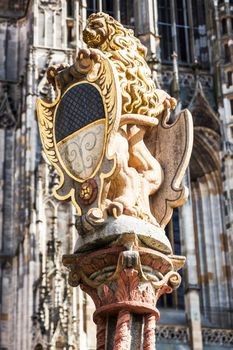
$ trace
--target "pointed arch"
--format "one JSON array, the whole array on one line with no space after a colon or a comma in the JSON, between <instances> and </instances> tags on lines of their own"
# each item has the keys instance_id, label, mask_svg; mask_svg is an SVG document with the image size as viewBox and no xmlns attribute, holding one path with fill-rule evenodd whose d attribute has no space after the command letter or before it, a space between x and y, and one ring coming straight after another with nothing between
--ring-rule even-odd
<instances>
[{"instance_id":1,"label":"pointed arch","mask_svg":"<svg viewBox=\"0 0 233 350\"><path fill-rule=\"evenodd\" d=\"M16 119L12 109L11 102L7 92L5 91L1 99L1 96L0 99L0 128L11 128L15 126L16 124Z\"/></svg>"},{"instance_id":2,"label":"pointed arch","mask_svg":"<svg viewBox=\"0 0 233 350\"><path fill-rule=\"evenodd\" d=\"M210 105L204 93L201 83L197 80L195 92L189 107L193 116L194 126L194 142L193 151L190 163L190 172L192 192L193 213L195 232L195 247L200 287L201 287L201 298L204 316L212 323L216 322L208 311L217 306L223 306L229 304L229 297L227 293L227 288L223 289L222 272L226 262L225 254L222 250L220 237L223 233L224 228L223 223L223 211L221 165L220 155L221 145L221 137L220 122L217 114Z\"/></svg>"},{"instance_id":3,"label":"pointed arch","mask_svg":"<svg viewBox=\"0 0 233 350\"><path fill-rule=\"evenodd\" d=\"M210 173L214 171L218 171L220 176L220 167L221 169L219 153L221 146L221 141L220 122L217 113L213 110L208 101L205 95L200 81L198 79L197 81L194 95L189 105L189 108L191 112L193 117L194 127L194 145L190 165L191 180L194 181L208 173ZM221 188L221 181L219 177L219 191Z\"/></svg>"}]
</instances>

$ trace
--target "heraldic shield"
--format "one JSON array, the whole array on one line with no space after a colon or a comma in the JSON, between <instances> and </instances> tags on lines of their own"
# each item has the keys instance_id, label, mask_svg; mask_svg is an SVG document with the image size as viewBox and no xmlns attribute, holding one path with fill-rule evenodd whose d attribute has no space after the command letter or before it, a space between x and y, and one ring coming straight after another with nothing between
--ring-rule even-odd
<instances>
[{"instance_id":1,"label":"heraldic shield","mask_svg":"<svg viewBox=\"0 0 233 350\"><path fill-rule=\"evenodd\" d=\"M101 164L102 159L104 155L106 140L107 115L105 105L100 91L93 84L80 82L70 87L65 93L58 105L55 115L55 139L60 161L67 173L77 181L82 181L93 177L97 172Z\"/></svg>"},{"instance_id":2,"label":"heraldic shield","mask_svg":"<svg viewBox=\"0 0 233 350\"><path fill-rule=\"evenodd\" d=\"M121 97L118 78L114 67L108 58L99 55L97 63L87 59L85 66L80 66L78 62L67 69L62 66L50 67L48 73L48 79L55 78L52 82L57 93L55 101L50 103L40 99L37 103L39 126L43 148L48 159L57 170L59 177L59 183L54 190L54 195L61 200L72 200L80 216L85 214L91 209L102 209L102 204L106 198L106 193L110 179L116 168L116 160L114 152L109 148L119 127L121 104Z\"/></svg>"}]
</instances>

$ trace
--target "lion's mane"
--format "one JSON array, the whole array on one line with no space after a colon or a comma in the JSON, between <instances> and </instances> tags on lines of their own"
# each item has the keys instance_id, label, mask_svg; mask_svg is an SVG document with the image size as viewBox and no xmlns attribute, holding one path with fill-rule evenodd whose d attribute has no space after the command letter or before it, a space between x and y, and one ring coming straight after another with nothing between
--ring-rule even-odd
<instances>
[{"instance_id":1,"label":"lion's mane","mask_svg":"<svg viewBox=\"0 0 233 350\"><path fill-rule=\"evenodd\" d=\"M106 53L108 53L110 58L116 67L119 75L119 79L121 87L123 101L122 108L122 114L131 113L141 114L149 116L155 116L155 109L158 104L158 98L155 92L155 85L151 77L151 72L145 60L146 49L134 35L133 31L124 27L112 17L104 13L96 13L98 14L93 14L88 18L87 27L94 20L98 18L106 27L108 35L106 35L105 39L97 48ZM92 46L89 42L88 46Z\"/></svg>"}]
</instances>

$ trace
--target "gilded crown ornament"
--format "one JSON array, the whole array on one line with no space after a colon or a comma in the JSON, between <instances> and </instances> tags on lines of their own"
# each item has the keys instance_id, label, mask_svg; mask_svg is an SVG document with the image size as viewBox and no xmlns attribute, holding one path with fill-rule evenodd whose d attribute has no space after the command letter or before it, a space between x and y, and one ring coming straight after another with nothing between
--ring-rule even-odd
<instances>
[{"instance_id":1,"label":"gilded crown ornament","mask_svg":"<svg viewBox=\"0 0 233 350\"><path fill-rule=\"evenodd\" d=\"M47 75L56 92L56 98L52 103L39 99L37 104L38 120L43 149L48 159L58 172L60 182L54 189L54 194L58 200L71 200L76 208L78 217L77 226L79 236L75 248L75 254L63 256L63 262L70 270L69 283L73 286L80 285L93 299L97 308L94 318L97 325L97 349L109 349L103 340L113 317L117 317L114 345L114 349L126 349L133 340L129 337L130 312L144 314L144 348L153 329L154 323L160 316L155 304L162 293L169 293L180 285L180 277L177 270L183 266L185 258L174 256L170 243L163 230L171 217L173 209L183 204L187 197L189 190L181 183L191 155L193 136L192 116L187 109L179 113L174 122L170 122L170 111L176 108L176 100L160 89L156 89L150 70L145 60L146 49L134 35L133 31L125 28L112 17L104 13L96 13L89 17L82 37L88 48L80 49L74 64L70 66L60 65L49 67ZM121 327L128 334L126 338L121 336ZM153 335L150 339L153 348Z\"/></svg>"}]
</instances>

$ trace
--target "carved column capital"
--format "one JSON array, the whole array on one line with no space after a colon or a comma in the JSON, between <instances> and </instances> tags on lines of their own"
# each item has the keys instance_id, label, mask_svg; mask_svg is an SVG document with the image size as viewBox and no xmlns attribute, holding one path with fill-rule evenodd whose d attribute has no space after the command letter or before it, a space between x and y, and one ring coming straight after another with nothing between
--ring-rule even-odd
<instances>
[{"instance_id":1,"label":"carved column capital","mask_svg":"<svg viewBox=\"0 0 233 350\"><path fill-rule=\"evenodd\" d=\"M165 293L170 293L175 289L179 287L181 279L177 271L184 263L185 258L167 254L151 249L140 243L134 234L124 233L109 247L100 249L94 252L90 252L67 255L63 257L63 264L70 270L69 275L69 282L71 286L80 286L94 301L96 308L93 318L97 326L97 333L98 349L102 348L103 339L109 332L109 324L114 321L116 324L114 339L114 349L123 349L126 344L133 344L134 340L132 337L128 324L133 322L134 315L140 315L143 321L140 325L144 324L144 333L143 337L145 345L144 349L151 349L154 342L154 335L155 323L160 319L160 313L156 306L158 300L161 295ZM122 245L118 245L120 241Z\"/></svg>"}]
</instances>

